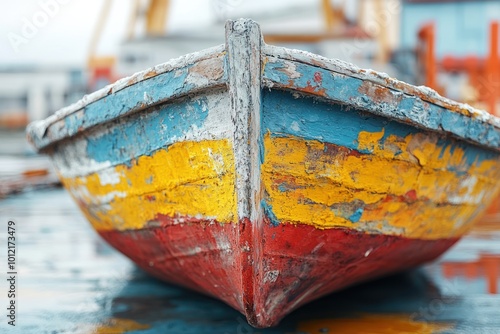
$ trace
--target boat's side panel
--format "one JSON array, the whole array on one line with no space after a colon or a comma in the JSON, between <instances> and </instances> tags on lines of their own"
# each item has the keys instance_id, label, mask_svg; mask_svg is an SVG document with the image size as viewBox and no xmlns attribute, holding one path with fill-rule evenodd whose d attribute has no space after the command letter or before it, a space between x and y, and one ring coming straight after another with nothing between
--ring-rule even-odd
<instances>
[{"instance_id":1,"label":"boat's side panel","mask_svg":"<svg viewBox=\"0 0 500 334\"><path fill-rule=\"evenodd\" d=\"M188 98L123 118L118 121L96 127L93 131L70 142L62 142L54 147L54 160L64 185L80 205L93 225L98 230L115 230L138 229L154 223L157 215L178 216L200 216L222 222L235 221L236 207L234 184L234 161L232 149L231 118L227 106L229 102L227 91L219 90L206 95Z\"/></svg>"},{"instance_id":2,"label":"boat's side panel","mask_svg":"<svg viewBox=\"0 0 500 334\"><path fill-rule=\"evenodd\" d=\"M45 120L32 123L28 128L28 137L37 149L43 149L55 142L75 135L102 123L114 121L126 115L151 107L160 103L164 103L182 96L225 86L227 80L224 69L224 53L216 48L202 53L188 55L135 75L129 78L125 78L113 85L106 87L102 90L85 97L77 103L59 111Z\"/></svg>"},{"instance_id":3,"label":"boat's side panel","mask_svg":"<svg viewBox=\"0 0 500 334\"><path fill-rule=\"evenodd\" d=\"M209 294L223 300L243 313L246 305L241 304L240 283L256 282L255 307L259 315L257 326L269 326L277 324L281 318L299 306L335 290L388 273L412 267L424 261L429 261L452 245L456 239L426 241L376 234L368 234L352 230L340 229L321 230L309 225L297 225L281 224L275 228L268 221L259 240L265 253L261 255L262 274L244 282L239 281L235 274L240 274L239 259L235 261L235 255L241 247L250 247L239 243L236 234L245 235L254 226L244 222L237 224L215 224L209 221L194 220L186 224L178 224L167 218L162 220L160 225L139 230L119 231L101 231L100 234L114 246L132 259L144 269L159 278ZM251 249L241 254L245 260Z\"/></svg>"},{"instance_id":4,"label":"boat's side panel","mask_svg":"<svg viewBox=\"0 0 500 334\"><path fill-rule=\"evenodd\" d=\"M119 120L99 125L81 135L55 144L51 152L63 184L74 198L93 227L112 245L135 261L140 267L161 278L219 297L237 309L243 310L241 294L241 272L237 242L240 234L238 223L235 184L235 165L233 147L234 128L229 106L229 92L224 89L215 89L202 94L176 100L139 113L134 113Z\"/></svg>"},{"instance_id":5,"label":"boat's side panel","mask_svg":"<svg viewBox=\"0 0 500 334\"><path fill-rule=\"evenodd\" d=\"M239 237L250 226L243 224L219 223L213 220L186 216L182 217L158 216L155 223L145 228L126 230L102 230L98 233L114 247L133 260L139 267L158 278L173 283L207 294L224 301L242 313L244 309L241 288L241 269Z\"/></svg>"},{"instance_id":6,"label":"boat's side panel","mask_svg":"<svg viewBox=\"0 0 500 334\"><path fill-rule=\"evenodd\" d=\"M405 236L411 238L435 239L460 236L467 230L473 218L487 206L498 187L497 181L500 177L498 153L396 122L355 110L343 108L339 105L317 102L310 98L296 99L290 93L277 91L263 92L263 127L262 136L264 154L262 177L267 197L263 204L272 221L310 224L318 228L346 227L363 231Z\"/></svg>"},{"instance_id":7,"label":"boat's side panel","mask_svg":"<svg viewBox=\"0 0 500 334\"><path fill-rule=\"evenodd\" d=\"M263 312L270 322L306 302L337 289L398 270L402 270L433 259L452 245L470 226L475 218L487 205L498 189L500 154L473 145L360 111L278 90L264 90L262 100L262 181L264 197L262 203L266 216L262 244L263 273L261 278Z\"/></svg>"},{"instance_id":8,"label":"boat's side panel","mask_svg":"<svg viewBox=\"0 0 500 334\"><path fill-rule=\"evenodd\" d=\"M303 63L298 61L286 60L270 55L264 57L263 82L265 86L291 90L308 94L323 98L388 118L411 124L421 128L445 132L492 148L496 150L500 147L500 125L486 122L484 114L463 109L448 109L435 103L425 101L436 99L427 96L406 94L401 91L388 88L382 84L359 78L355 76L346 75L324 68L324 63L318 61L316 65ZM387 77L386 82L394 82L391 78Z\"/></svg>"}]
</instances>

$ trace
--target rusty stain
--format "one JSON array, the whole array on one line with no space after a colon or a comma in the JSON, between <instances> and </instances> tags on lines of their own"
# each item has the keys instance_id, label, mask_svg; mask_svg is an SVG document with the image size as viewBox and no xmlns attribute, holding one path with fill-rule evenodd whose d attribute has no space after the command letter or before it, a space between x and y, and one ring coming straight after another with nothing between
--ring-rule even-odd
<instances>
[{"instance_id":1,"label":"rusty stain","mask_svg":"<svg viewBox=\"0 0 500 334\"><path fill-rule=\"evenodd\" d=\"M314 75L314 81L319 85L323 84L322 83L322 74L319 72L315 72Z\"/></svg>"},{"instance_id":2,"label":"rusty stain","mask_svg":"<svg viewBox=\"0 0 500 334\"><path fill-rule=\"evenodd\" d=\"M312 65L317 67L324 68L326 65L323 61L315 59L312 59L311 62Z\"/></svg>"},{"instance_id":3,"label":"rusty stain","mask_svg":"<svg viewBox=\"0 0 500 334\"><path fill-rule=\"evenodd\" d=\"M145 79L153 77L159 74L154 70L152 70L147 72L143 75L143 79Z\"/></svg>"},{"instance_id":4,"label":"rusty stain","mask_svg":"<svg viewBox=\"0 0 500 334\"><path fill-rule=\"evenodd\" d=\"M382 86L366 81L364 81L361 85L358 90L361 93L371 97L375 103L392 103L396 102L397 103L401 101L401 95L398 96L394 94L394 92Z\"/></svg>"},{"instance_id":5,"label":"rusty stain","mask_svg":"<svg viewBox=\"0 0 500 334\"><path fill-rule=\"evenodd\" d=\"M320 86L318 85L311 85L311 81L309 79L307 82L307 86L303 87L297 87L298 90L307 93L309 93L324 97L326 97L326 89L324 88L320 88ZM315 73L314 79L316 82L316 75Z\"/></svg>"},{"instance_id":6,"label":"rusty stain","mask_svg":"<svg viewBox=\"0 0 500 334\"><path fill-rule=\"evenodd\" d=\"M201 61L195 64L188 70L189 74L204 77L210 80L217 80L221 78L224 74L224 68L222 65L223 60L218 57L213 58Z\"/></svg>"}]
</instances>

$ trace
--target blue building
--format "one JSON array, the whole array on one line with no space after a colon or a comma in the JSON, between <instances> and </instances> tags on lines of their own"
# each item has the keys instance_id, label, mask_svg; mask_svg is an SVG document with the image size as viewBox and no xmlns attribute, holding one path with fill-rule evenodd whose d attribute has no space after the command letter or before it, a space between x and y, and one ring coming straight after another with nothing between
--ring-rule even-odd
<instances>
[{"instance_id":1,"label":"blue building","mask_svg":"<svg viewBox=\"0 0 500 334\"><path fill-rule=\"evenodd\" d=\"M484 57L488 54L490 21L500 21L500 0L402 0L401 23L401 49L412 49L416 47L418 39L418 31L425 23L434 22L436 29L436 57L441 58L448 55L456 57L471 56Z\"/></svg>"}]
</instances>

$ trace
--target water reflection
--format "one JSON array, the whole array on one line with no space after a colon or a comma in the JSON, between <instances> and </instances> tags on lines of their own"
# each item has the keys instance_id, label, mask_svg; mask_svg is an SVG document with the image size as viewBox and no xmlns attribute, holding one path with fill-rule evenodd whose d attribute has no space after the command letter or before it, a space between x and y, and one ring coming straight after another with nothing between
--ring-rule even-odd
<instances>
[{"instance_id":1,"label":"water reflection","mask_svg":"<svg viewBox=\"0 0 500 334\"><path fill-rule=\"evenodd\" d=\"M498 282L500 275L500 255L480 254L479 259L472 262L446 262L442 264L443 275L448 279L458 276L462 276L470 280L482 278L486 279L488 293L493 294L498 294Z\"/></svg>"}]
</instances>

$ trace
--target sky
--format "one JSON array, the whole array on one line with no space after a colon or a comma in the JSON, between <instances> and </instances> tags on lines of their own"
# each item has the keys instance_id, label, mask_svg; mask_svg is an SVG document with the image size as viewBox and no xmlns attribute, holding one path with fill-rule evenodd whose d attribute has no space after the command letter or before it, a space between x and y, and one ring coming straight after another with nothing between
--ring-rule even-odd
<instances>
[{"instance_id":1,"label":"sky","mask_svg":"<svg viewBox=\"0 0 500 334\"><path fill-rule=\"evenodd\" d=\"M86 59L91 38L103 1L99 0L24 0L20 1L0 0L0 66L30 64L55 65L83 65ZM196 30L215 23L224 11L250 16L275 11L286 6L301 5L319 6L320 0L277 0L273 1L263 0L172 0L168 19L167 30L173 33L184 30ZM112 9L98 47L98 54L103 55L116 55L120 41L124 39L130 14L132 0L114 0Z\"/></svg>"}]
</instances>

